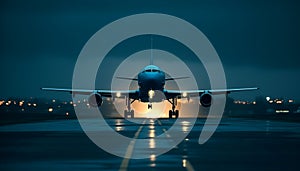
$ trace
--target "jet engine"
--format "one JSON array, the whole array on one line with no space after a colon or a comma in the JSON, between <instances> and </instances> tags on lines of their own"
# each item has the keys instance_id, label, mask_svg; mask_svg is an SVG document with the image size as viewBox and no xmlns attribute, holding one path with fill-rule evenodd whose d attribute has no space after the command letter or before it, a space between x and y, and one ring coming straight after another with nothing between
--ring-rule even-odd
<instances>
[{"instance_id":1,"label":"jet engine","mask_svg":"<svg viewBox=\"0 0 300 171\"><path fill-rule=\"evenodd\" d=\"M210 107L211 105L212 99L212 95L208 92L204 92L200 97L200 102L202 106L206 107Z\"/></svg>"},{"instance_id":2,"label":"jet engine","mask_svg":"<svg viewBox=\"0 0 300 171\"><path fill-rule=\"evenodd\" d=\"M98 93L94 93L90 95L88 99L89 106L90 105L93 107L100 107L102 105L103 101L102 96Z\"/></svg>"}]
</instances>

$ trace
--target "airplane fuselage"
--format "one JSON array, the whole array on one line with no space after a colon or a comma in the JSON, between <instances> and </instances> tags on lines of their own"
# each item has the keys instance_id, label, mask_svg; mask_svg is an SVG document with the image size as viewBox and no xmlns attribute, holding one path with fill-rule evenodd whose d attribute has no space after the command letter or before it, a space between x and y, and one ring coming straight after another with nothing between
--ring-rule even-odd
<instances>
[{"instance_id":1,"label":"airplane fuselage","mask_svg":"<svg viewBox=\"0 0 300 171\"><path fill-rule=\"evenodd\" d=\"M143 102L158 102L162 101L160 99L156 100L154 100L156 99L151 97L151 93L155 92L156 91L162 91L164 90L165 82L165 73L158 67L154 65L147 65L143 70L143 71L138 74L139 95L140 100Z\"/></svg>"}]
</instances>

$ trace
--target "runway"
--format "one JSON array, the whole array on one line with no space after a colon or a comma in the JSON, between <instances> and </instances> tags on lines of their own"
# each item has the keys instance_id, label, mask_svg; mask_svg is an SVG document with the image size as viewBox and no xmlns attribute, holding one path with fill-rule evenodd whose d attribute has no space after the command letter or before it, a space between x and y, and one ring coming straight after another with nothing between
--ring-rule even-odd
<instances>
[{"instance_id":1,"label":"runway","mask_svg":"<svg viewBox=\"0 0 300 171\"><path fill-rule=\"evenodd\" d=\"M183 118L178 121L186 124L181 124L174 129L181 133L186 133L186 138L179 144L167 153L157 156L153 155L146 159L128 159L115 156L106 152L94 144L85 134L81 128L77 120L62 120L20 124L1 126L0 131L1 138L0 145L1 162L0 171L11 170L41 170L45 171L56 170L72 171L83 170L190 170L209 170L252 170L299 170L300 148L300 123L284 122L265 120L255 120L245 119L223 118L214 135L203 145L198 145L198 139L205 121L205 119L198 119L194 126L188 123L192 120ZM164 135L169 128L174 124L175 119L136 119L145 123L142 125L128 121L124 119L107 119L106 121L112 129L125 136L130 137L141 138L149 140L148 148L142 148L136 143L132 143L125 147L127 156L136 153L143 153L152 148L168 148L169 143L157 144L153 139L155 136ZM107 138L106 130L103 127L103 138ZM192 131L188 135L187 130L192 127ZM120 147L125 145L120 141ZM102 129L101 124L98 128Z\"/></svg>"}]
</instances>

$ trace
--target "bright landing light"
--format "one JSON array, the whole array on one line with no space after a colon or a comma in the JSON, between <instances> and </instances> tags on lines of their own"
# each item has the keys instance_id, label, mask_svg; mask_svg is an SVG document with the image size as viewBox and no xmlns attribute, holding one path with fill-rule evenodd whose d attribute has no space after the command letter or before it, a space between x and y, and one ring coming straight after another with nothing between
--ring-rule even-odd
<instances>
[{"instance_id":1,"label":"bright landing light","mask_svg":"<svg viewBox=\"0 0 300 171\"><path fill-rule=\"evenodd\" d=\"M149 90L148 95L151 100L154 96L155 94L155 91L151 90Z\"/></svg>"},{"instance_id":2,"label":"bright landing light","mask_svg":"<svg viewBox=\"0 0 300 171\"><path fill-rule=\"evenodd\" d=\"M119 97L117 98L121 97L121 92L117 92L116 95L116 97Z\"/></svg>"}]
</instances>

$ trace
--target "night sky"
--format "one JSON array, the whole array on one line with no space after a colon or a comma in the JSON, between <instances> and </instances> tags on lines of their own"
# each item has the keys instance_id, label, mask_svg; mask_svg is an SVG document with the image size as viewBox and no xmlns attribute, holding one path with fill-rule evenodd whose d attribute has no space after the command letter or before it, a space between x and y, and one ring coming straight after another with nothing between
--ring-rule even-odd
<instances>
[{"instance_id":1,"label":"night sky","mask_svg":"<svg viewBox=\"0 0 300 171\"><path fill-rule=\"evenodd\" d=\"M240 98L245 97L265 96L293 98L300 100L300 83L299 79L300 71L300 42L300 8L300 1L292 0L260 0L242 1L238 0L216 1L212 0L191 2L170 0L166 1L153 1L149 2L131 1L79 1L12 1L1 1L0 11L1 15L0 20L1 24L0 33L1 38L0 65L1 80L0 87L0 98L15 97L35 97L56 96L56 93L39 91L41 87L54 87L71 88L73 70L78 56L83 46L94 33L107 24L117 19L130 15L141 13L166 13L183 19L194 25L206 35L217 51L223 63L227 80L228 87L246 87L257 86L261 88L258 92L253 92L235 96ZM113 53L106 59L116 61L121 60L132 53L132 49L121 48L121 51ZM148 43L142 44L132 41L130 46L135 45L137 51L149 48ZM155 48L170 49L171 43L164 45L163 41L156 41ZM186 60L188 64L194 62ZM104 86L98 88L108 88ZM182 60L186 58L181 56Z\"/></svg>"}]
</instances>

